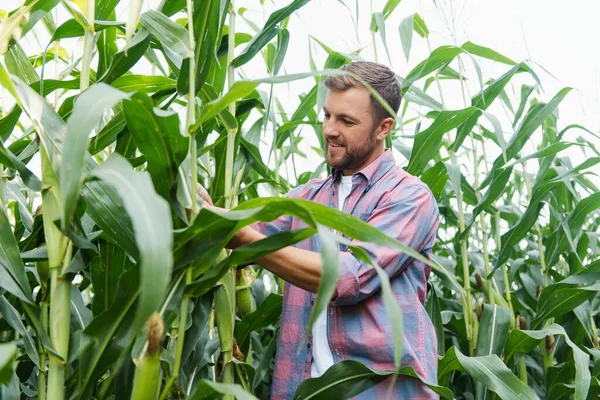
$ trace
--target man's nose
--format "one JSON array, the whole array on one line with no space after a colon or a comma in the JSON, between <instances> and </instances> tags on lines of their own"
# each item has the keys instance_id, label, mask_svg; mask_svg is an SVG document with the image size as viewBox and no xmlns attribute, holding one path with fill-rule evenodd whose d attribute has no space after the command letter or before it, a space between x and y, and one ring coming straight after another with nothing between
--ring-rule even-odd
<instances>
[{"instance_id":1,"label":"man's nose","mask_svg":"<svg viewBox=\"0 0 600 400\"><path fill-rule=\"evenodd\" d=\"M339 132L334 123L333 124L331 120L327 121L323 121L323 133L326 138L331 138L339 136Z\"/></svg>"}]
</instances>

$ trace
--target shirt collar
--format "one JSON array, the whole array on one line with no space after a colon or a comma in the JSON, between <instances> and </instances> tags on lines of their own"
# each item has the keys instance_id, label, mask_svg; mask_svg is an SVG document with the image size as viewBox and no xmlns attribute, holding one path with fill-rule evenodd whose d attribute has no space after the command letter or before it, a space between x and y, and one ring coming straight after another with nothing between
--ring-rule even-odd
<instances>
[{"instance_id":1,"label":"shirt collar","mask_svg":"<svg viewBox=\"0 0 600 400\"><path fill-rule=\"evenodd\" d=\"M367 186L370 187L376 182L395 165L395 160L391 149L386 149L382 155L361 170L352 175L354 176L363 176L367 181ZM342 174L342 170L332 168L332 177L334 182L337 182Z\"/></svg>"}]
</instances>

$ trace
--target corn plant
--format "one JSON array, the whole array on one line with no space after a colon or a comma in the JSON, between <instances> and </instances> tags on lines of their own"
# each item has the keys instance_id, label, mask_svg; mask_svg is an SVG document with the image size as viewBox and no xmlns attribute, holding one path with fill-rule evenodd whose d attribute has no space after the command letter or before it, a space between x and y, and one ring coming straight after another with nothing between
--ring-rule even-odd
<instances>
[{"instance_id":1,"label":"corn plant","mask_svg":"<svg viewBox=\"0 0 600 400\"><path fill-rule=\"evenodd\" d=\"M426 263L432 272L425 305L438 335L438 382L426 381L397 358L395 371L379 371L349 359L333 365L322 377L302 382L294 398L347 398L393 375L420 379L443 398L583 399L600 394L600 353L597 328L600 280L598 241L600 193L588 176L600 161L595 145L600 136L580 125L561 126L557 112L570 87L545 100L535 68L473 42L431 48L427 24L418 13L405 17L399 27L404 57L409 58L413 38L429 46L430 55L402 77L403 103L389 147L393 147L407 171L423 179L439 202L441 224L432 261L354 217L312 202L279 197L294 186L325 175L329 169L324 162L309 172L297 169L309 150L301 140L312 130L320 144L315 153L322 158L324 146L319 119L326 76L339 73L336 68L361 56L360 51L350 54L327 47L326 38L310 39L327 57L310 57L311 71L288 76L282 72L290 37L289 18L309 1L292 0L269 15L264 24L249 20L234 0L166 0L149 9L139 0L127 2L127 22L117 21L118 0L28 0L15 10L0 10L0 82L3 98L0 119L0 388L1 398L79 399L269 398L282 304L283 282L251 260L318 234L323 244L324 273L311 319L311 325L332 296L339 271L336 249L347 237L399 249ZM268 221L289 214L305 221L305 230L284 233L229 252L225 247L236 231L257 221ZM287 110L274 93L273 86L297 80L309 83L295 110ZM400 1L389 1L381 11L370 9L373 46L379 36L389 59L385 23ZM399 350L405 337L385 271L373 264L381 280L389 316L399 322L390 341ZM265 79L245 80L243 66L256 59L264 61ZM199 186L206 187L217 204L235 211L219 212L200 207ZM505 74L485 80L479 63L490 60L506 66ZM38 53L27 54L23 41L35 31L48 39ZM446 108L449 84L461 86L463 109ZM60 43L81 37L80 56L70 56ZM564 155L576 148L586 157L575 161ZM369 257L357 246L353 254L371 263ZM139 74L139 66L147 66L151 73ZM70 17L58 21L57 10Z\"/></svg>"}]
</instances>

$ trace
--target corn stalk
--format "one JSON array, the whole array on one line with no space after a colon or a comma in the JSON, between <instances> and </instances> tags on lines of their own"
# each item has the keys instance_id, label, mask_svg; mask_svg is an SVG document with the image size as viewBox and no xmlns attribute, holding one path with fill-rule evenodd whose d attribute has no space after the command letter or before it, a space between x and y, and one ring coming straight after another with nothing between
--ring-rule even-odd
<instances>
[{"instance_id":1,"label":"corn stalk","mask_svg":"<svg viewBox=\"0 0 600 400\"><path fill-rule=\"evenodd\" d=\"M233 384L235 380L233 357L234 343L233 332L235 324L236 296L236 279L235 270L229 269L220 280L220 285L216 290L214 300L215 318L221 347L222 363L222 382L226 384ZM235 207L234 194L238 192L233 186L234 149L236 134L236 130L228 128L227 137L225 177L225 208ZM229 31L227 75L228 88L231 89L235 81L235 68L233 64L235 45L235 2L231 0L229 8ZM236 107L235 102L231 102L228 107L231 115L235 117ZM223 397L228 400L233 400L233 395L227 395ZM227 255L222 253L221 258Z\"/></svg>"},{"instance_id":2,"label":"corn stalk","mask_svg":"<svg viewBox=\"0 0 600 400\"><path fill-rule=\"evenodd\" d=\"M193 4L192 0L187 0L187 8L189 51L188 55L189 61L189 81L185 132L190 135L189 153L191 177L191 189L190 193L191 197L191 221L192 223L198 213L197 194L198 183L197 168L197 146L195 134L189 129L195 120L196 98L196 80L195 43L193 13ZM188 308L190 302L190 298L189 294L185 293L181 304L176 344L175 359L171 375L167 381L163 390L160 395L161 400L165 399L170 392L172 386L178 378L181 365L187 320ZM191 284L192 279L192 265L185 270L185 285Z\"/></svg>"}]
</instances>

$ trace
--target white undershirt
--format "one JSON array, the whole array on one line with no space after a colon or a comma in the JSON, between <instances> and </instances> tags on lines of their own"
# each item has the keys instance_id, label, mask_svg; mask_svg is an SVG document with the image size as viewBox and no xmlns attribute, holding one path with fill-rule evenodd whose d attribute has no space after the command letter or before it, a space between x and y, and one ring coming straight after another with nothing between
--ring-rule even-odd
<instances>
[{"instance_id":1,"label":"white undershirt","mask_svg":"<svg viewBox=\"0 0 600 400\"><path fill-rule=\"evenodd\" d=\"M311 367L311 377L319 377L330 367L334 364L333 356L328 343L327 332L327 319L328 311L326 308L320 315L313 326L312 331L313 342L312 351L313 360ZM342 176L341 182L338 188L338 207L341 212L343 209L344 203L352 188L352 176Z\"/></svg>"}]
</instances>

